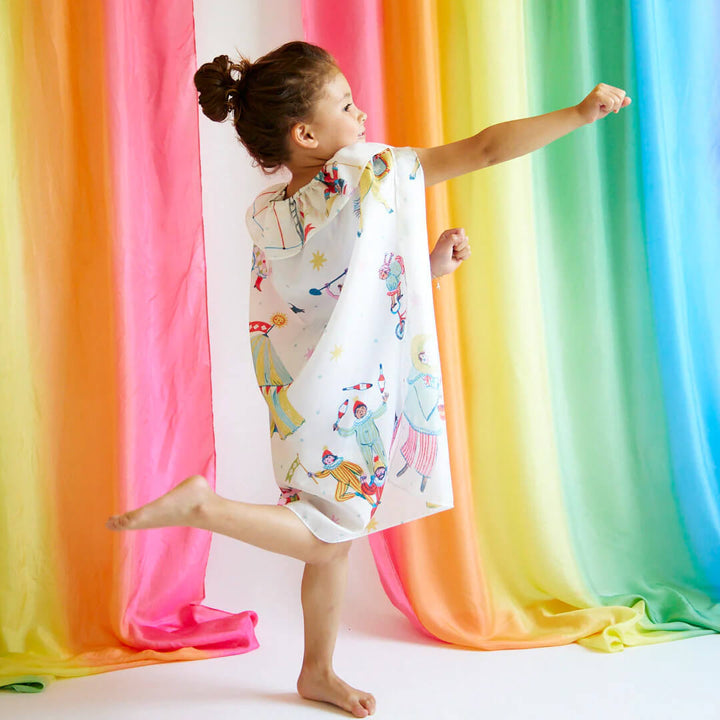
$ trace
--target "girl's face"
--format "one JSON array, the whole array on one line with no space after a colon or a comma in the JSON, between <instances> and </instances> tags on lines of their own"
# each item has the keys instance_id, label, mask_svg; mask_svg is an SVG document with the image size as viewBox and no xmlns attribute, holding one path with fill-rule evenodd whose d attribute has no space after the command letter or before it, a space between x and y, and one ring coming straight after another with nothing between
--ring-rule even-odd
<instances>
[{"instance_id":1,"label":"girl's face","mask_svg":"<svg viewBox=\"0 0 720 720\"><path fill-rule=\"evenodd\" d=\"M350 87L343 73L337 72L326 84L324 93L316 104L310 125L318 144L316 150L325 159L329 159L341 148L351 144L365 140L365 122L368 116L354 104Z\"/></svg>"}]
</instances>

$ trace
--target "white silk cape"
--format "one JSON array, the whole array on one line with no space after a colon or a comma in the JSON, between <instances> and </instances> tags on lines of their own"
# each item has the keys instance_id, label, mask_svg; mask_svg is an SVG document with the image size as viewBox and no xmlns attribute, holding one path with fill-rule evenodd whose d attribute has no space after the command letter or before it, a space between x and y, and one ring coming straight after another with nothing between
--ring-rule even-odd
<instances>
[{"instance_id":1,"label":"white silk cape","mask_svg":"<svg viewBox=\"0 0 720 720\"><path fill-rule=\"evenodd\" d=\"M431 289L422 167L414 150L360 142L338 151L312 181L285 200L285 185L272 185L255 199L246 216L254 246L250 306L250 339L258 385L269 407L273 468L281 492L279 501L297 514L319 539L337 543L453 507L453 499L445 426L441 376Z\"/></svg>"}]
</instances>

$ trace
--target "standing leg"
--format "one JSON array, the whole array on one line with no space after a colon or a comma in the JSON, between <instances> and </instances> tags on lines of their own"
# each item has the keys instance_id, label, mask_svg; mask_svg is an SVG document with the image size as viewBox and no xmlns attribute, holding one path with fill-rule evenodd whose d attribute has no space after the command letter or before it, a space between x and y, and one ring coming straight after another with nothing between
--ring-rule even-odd
<instances>
[{"instance_id":1,"label":"standing leg","mask_svg":"<svg viewBox=\"0 0 720 720\"><path fill-rule=\"evenodd\" d=\"M304 698L332 703L361 718L373 714L375 710L375 698L369 693L355 689L339 678L334 672L332 659L339 626L342 603L344 597L347 579L348 553L351 542L338 544L342 551L333 559L324 563L306 564L302 584L302 602L305 632L305 649L302 668L297 684L298 693Z\"/></svg>"}]
</instances>

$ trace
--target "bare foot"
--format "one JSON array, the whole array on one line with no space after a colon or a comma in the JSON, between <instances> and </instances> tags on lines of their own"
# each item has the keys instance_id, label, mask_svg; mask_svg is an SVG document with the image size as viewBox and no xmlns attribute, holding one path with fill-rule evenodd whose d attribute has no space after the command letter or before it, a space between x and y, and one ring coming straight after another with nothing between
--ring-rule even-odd
<instances>
[{"instance_id":1,"label":"bare foot","mask_svg":"<svg viewBox=\"0 0 720 720\"><path fill-rule=\"evenodd\" d=\"M343 681L332 671L315 671L303 668L297 682L297 688L300 695L306 699L325 702L335 705L357 717L362 718L375 713L376 701L372 694L355 689Z\"/></svg>"},{"instance_id":2,"label":"bare foot","mask_svg":"<svg viewBox=\"0 0 720 720\"><path fill-rule=\"evenodd\" d=\"M113 530L128 530L187 525L193 514L204 500L214 493L206 479L200 475L193 475L182 481L174 488L155 500L135 509L119 515L111 516L106 522L106 528Z\"/></svg>"}]
</instances>

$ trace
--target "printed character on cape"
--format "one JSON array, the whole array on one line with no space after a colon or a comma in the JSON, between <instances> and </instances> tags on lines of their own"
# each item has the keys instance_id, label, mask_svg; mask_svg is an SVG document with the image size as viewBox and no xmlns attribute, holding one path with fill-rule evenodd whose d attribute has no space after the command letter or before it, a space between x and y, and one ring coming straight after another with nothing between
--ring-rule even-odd
<instances>
[{"instance_id":1,"label":"printed character on cape","mask_svg":"<svg viewBox=\"0 0 720 720\"><path fill-rule=\"evenodd\" d=\"M364 493L369 496L375 496L375 506L371 512L371 518L374 514L380 503L382 494L385 484L385 479L387 468L384 462L377 455L373 459L373 471L367 482L363 481L361 486Z\"/></svg>"},{"instance_id":2,"label":"printed character on cape","mask_svg":"<svg viewBox=\"0 0 720 720\"><path fill-rule=\"evenodd\" d=\"M393 165L392 151L388 149L373 156L371 163L366 166L359 179L359 192L354 202L354 211L359 220L358 237L363 233L363 220L362 207L367 196L372 192L372 197L384 206L388 213L394 213L393 209L382 196L381 188L384 180L391 172Z\"/></svg>"},{"instance_id":3,"label":"printed character on cape","mask_svg":"<svg viewBox=\"0 0 720 720\"><path fill-rule=\"evenodd\" d=\"M436 461L438 445L438 436L443 433L444 408L442 401L442 388L437 367L432 365L429 358L431 339L429 335L417 335L412 339L411 350L412 367L407 379L408 391L401 416L398 437L401 433L401 428L407 428L407 436L400 451L406 464L396 473L397 478L411 468L421 476L420 491L424 491Z\"/></svg>"},{"instance_id":4,"label":"printed character on cape","mask_svg":"<svg viewBox=\"0 0 720 720\"><path fill-rule=\"evenodd\" d=\"M382 398L382 403L375 411L369 412L366 404L356 398L353 407L353 414L355 418L352 427L344 428L339 426L339 420L333 424L333 429L342 437L349 437L354 435L362 454L369 472L374 473L374 458L378 458L382 465L387 466L385 450L380 433L375 420L384 414L387 408L388 393L383 393Z\"/></svg>"},{"instance_id":5,"label":"printed character on cape","mask_svg":"<svg viewBox=\"0 0 720 720\"><path fill-rule=\"evenodd\" d=\"M376 504L372 497L363 491L363 482L366 478L361 467L354 463L332 453L329 449L325 448L322 455L322 461L324 469L316 473L308 472L308 478L320 478L333 477L337 483L335 494L335 498L339 503L358 497L362 498L376 508Z\"/></svg>"},{"instance_id":6,"label":"printed character on cape","mask_svg":"<svg viewBox=\"0 0 720 720\"><path fill-rule=\"evenodd\" d=\"M398 316L398 323L395 331L397 338L401 340L404 335L406 317L407 313L402 304L403 292L403 283L405 279L405 267L403 257L390 252L385 254L384 261L378 272L379 278L385 281L386 289L386 293L391 300L390 311Z\"/></svg>"},{"instance_id":7,"label":"printed character on cape","mask_svg":"<svg viewBox=\"0 0 720 720\"><path fill-rule=\"evenodd\" d=\"M255 279L253 287L262 293L262 281L268 277L269 273L268 264L263 250L258 246L254 244L252 254L252 268L251 272L255 274Z\"/></svg>"},{"instance_id":8,"label":"printed character on cape","mask_svg":"<svg viewBox=\"0 0 720 720\"><path fill-rule=\"evenodd\" d=\"M304 419L291 404L287 396L288 389L293 379L275 350L268 334L275 328L281 328L287 324L287 315L278 312L273 315L270 323L259 321L250 322L249 329L251 336L250 342L257 382L270 410L270 434L277 432L283 440L295 431L304 423Z\"/></svg>"},{"instance_id":9,"label":"printed character on cape","mask_svg":"<svg viewBox=\"0 0 720 720\"><path fill-rule=\"evenodd\" d=\"M281 495L278 504L286 505L292 502L297 502L300 498L299 492L295 489L291 487L280 487Z\"/></svg>"},{"instance_id":10,"label":"printed character on cape","mask_svg":"<svg viewBox=\"0 0 720 720\"><path fill-rule=\"evenodd\" d=\"M343 279L346 275L348 270L346 267L345 270L337 276L319 288L309 288L309 294L316 296L320 295L324 292L330 297L334 299L340 298L339 297L343 287Z\"/></svg>"}]
</instances>

